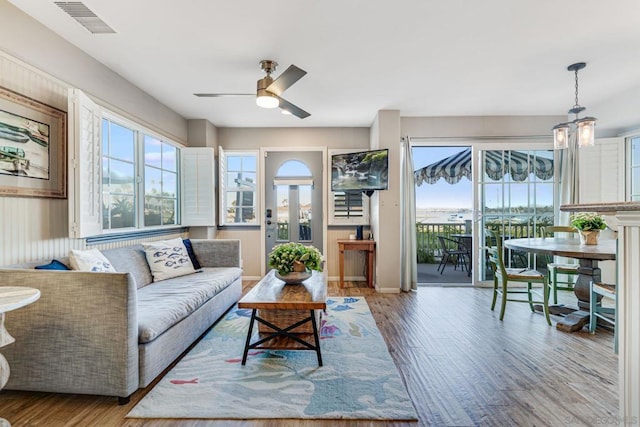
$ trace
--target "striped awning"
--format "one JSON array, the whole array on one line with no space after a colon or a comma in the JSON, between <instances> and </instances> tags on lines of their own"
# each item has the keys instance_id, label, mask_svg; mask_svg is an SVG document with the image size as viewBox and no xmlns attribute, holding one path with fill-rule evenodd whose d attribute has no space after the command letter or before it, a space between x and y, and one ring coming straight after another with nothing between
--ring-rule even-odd
<instances>
[{"instance_id":1,"label":"striped awning","mask_svg":"<svg viewBox=\"0 0 640 427\"><path fill-rule=\"evenodd\" d=\"M489 178L496 181L502 179L508 172L513 181L524 181L533 172L539 179L546 180L554 176L553 159L530 155L528 152L495 150L497 151L485 151L485 160L484 169ZM451 184L457 183L464 177L471 180L471 148L467 148L461 152L419 169L414 172L416 184L421 185L425 183L434 184L441 178Z\"/></svg>"}]
</instances>

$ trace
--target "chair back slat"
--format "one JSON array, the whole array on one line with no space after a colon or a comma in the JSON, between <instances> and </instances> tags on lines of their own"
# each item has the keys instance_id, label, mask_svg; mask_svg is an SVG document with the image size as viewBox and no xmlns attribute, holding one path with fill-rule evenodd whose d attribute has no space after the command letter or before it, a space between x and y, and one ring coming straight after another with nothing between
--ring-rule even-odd
<instances>
[{"instance_id":1,"label":"chair back slat","mask_svg":"<svg viewBox=\"0 0 640 427\"><path fill-rule=\"evenodd\" d=\"M540 227L540 232L542 237L550 237L557 233L569 233L574 234L578 232L578 230L571 226L560 226L556 225L554 226L546 226Z\"/></svg>"},{"instance_id":2,"label":"chair back slat","mask_svg":"<svg viewBox=\"0 0 640 427\"><path fill-rule=\"evenodd\" d=\"M490 244L495 243L495 246L488 246L487 250L488 252L489 260L494 270L494 274L498 275L502 275L506 276L506 270L503 257L502 240L499 232L494 230L486 229L487 237L488 235Z\"/></svg>"}]
</instances>

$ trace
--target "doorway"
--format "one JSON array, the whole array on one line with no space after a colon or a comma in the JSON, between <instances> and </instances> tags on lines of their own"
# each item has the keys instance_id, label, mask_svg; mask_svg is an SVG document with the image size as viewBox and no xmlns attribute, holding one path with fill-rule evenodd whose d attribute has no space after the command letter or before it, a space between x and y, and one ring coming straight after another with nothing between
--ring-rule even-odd
<instances>
[{"instance_id":1,"label":"doorway","mask_svg":"<svg viewBox=\"0 0 640 427\"><path fill-rule=\"evenodd\" d=\"M424 286L433 285L442 286L446 285L465 286L472 286L473 187L472 164L472 151L470 146L437 146L413 146L412 152L416 177L416 236L418 284Z\"/></svg>"},{"instance_id":2,"label":"doorway","mask_svg":"<svg viewBox=\"0 0 640 427\"><path fill-rule=\"evenodd\" d=\"M265 264L268 271L268 255L275 245L291 242L295 242L313 246L321 250L323 246L323 217L322 213L323 177L323 161L322 152L316 151L293 152L287 151L270 151L265 153Z\"/></svg>"}]
</instances>

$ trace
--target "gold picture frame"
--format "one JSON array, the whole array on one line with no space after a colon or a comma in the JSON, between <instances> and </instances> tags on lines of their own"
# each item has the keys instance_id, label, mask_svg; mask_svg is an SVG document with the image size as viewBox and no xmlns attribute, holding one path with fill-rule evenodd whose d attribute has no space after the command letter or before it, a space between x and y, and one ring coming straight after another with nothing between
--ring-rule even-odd
<instances>
[{"instance_id":1,"label":"gold picture frame","mask_svg":"<svg viewBox=\"0 0 640 427\"><path fill-rule=\"evenodd\" d=\"M67 198L67 137L67 114L63 111L0 86L0 196L63 198Z\"/></svg>"}]
</instances>

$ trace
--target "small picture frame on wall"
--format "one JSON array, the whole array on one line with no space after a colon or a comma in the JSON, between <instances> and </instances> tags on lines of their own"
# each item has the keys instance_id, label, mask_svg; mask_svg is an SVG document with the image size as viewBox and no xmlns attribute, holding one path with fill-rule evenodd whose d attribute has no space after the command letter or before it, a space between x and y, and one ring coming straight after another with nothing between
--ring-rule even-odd
<instances>
[{"instance_id":1,"label":"small picture frame on wall","mask_svg":"<svg viewBox=\"0 0 640 427\"><path fill-rule=\"evenodd\" d=\"M63 198L67 198L66 164L67 136L67 114L63 111L0 86L0 196Z\"/></svg>"}]
</instances>

